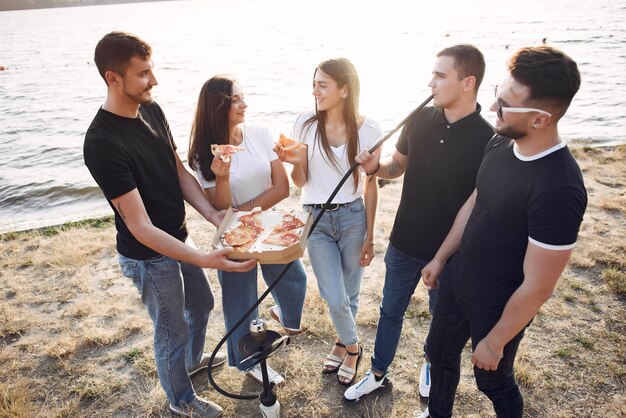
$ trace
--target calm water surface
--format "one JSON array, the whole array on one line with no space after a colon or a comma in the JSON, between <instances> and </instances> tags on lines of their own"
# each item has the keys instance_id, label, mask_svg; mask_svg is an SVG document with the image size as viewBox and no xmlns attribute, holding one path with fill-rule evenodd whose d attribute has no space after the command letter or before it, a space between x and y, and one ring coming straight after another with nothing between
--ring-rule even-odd
<instances>
[{"instance_id":1,"label":"calm water surface","mask_svg":"<svg viewBox=\"0 0 626 418\"><path fill-rule=\"evenodd\" d=\"M493 123L496 118L488 111L494 86L504 77L506 60L518 47L546 43L567 51L579 64L584 83L562 123L561 134L567 139L602 145L626 142L626 79L623 74L626 63L626 0L554 1L533 0L513 2L491 0L422 2L414 1L258 1L196 0L7 12L0 12L0 64L10 69L0 72L0 232L52 224L111 212L82 162L82 145L85 131L107 92L93 62L93 50L98 40L110 30L126 30L140 35L153 46L158 84L153 94L165 110L183 158L186 153L191 122L200 86L213 74L225 72L236 74L248 98L248 123L269 126L274 132L288 131L297 114L314 106L310 88L314 66L323 59L342 55L354 61L362 80L361 112L380 121L384 130L390 130L429 94L428 83L435 53L444 47L461 42L472 42L484 52L488 68L479 96L484 116Z\"/></svg>"}]
</instances>

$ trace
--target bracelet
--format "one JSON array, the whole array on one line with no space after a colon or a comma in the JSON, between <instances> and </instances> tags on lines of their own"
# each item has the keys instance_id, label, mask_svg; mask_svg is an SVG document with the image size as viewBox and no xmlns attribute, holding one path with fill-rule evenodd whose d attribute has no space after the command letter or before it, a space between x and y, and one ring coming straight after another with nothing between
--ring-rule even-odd
<instances>
[{"instance_id":1,"label":"bracelet","mask_svg":"<svg viewBox=\"0 0 626 418\"><path fill-rule=\"evenodd\" d=\"M375 244L374 241L367 241L368 244L374 245Z\"/></svg>"},{"instance_id":2,"label":"bracelet","mask_svg":"<svg viewBox=\"0 0 626 418\"><path fill-rule=\"evenodd\" d=\"M491 355L500 360L504 357L504 354L498 354L493 351L489 345L489 344L486 338L484 340L487 348Z\"/></svg>"},{"instance_id":3,"label":"bracelet","mask_svg":"<svg viewBox=\"0 0 626 418\"><path fill-rule=\"evenodd\" d=\"M370 173L366 172L364 173L368 176L372 176L377 173L380 169L381 165L380 167L380 162L379 162L377 167L374 171Z\"/></svg>"}]
</instances>

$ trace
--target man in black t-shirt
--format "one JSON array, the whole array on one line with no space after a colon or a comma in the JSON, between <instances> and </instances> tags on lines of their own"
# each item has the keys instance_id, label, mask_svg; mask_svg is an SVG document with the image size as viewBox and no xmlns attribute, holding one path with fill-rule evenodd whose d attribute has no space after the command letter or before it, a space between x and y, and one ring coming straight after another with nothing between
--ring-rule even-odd
<instances>
[{"instance_id":1,"label":"man in black t-shirt","mask_svg":"<svg viewBox=\"0 0 626 418\"><path fill-rule=\"evenodd\" d=\"M427 352L431 361L432 383L428 408L421 417L451 417L460 373L460 354L468 339L472 340L474 372L478 388L490 398L498 417L523 417L523 400L514 375L514 359L525 329L543 304L551 295L570 257L587 203L587 197L580 169L558 132L557 122L565 113L580 85L580 75L575 62L561 51L544 46L520 49L508 63L509 74L495 92L495 102L490 108L497 113L496 136L489 142L477 179L476 189L458 213L454 225L432 261L421 271L427 286L436 287L445 262L454 254L444 274L427 343Z\"/></svg>"},{"instance_id":2,"label":"man in black t-shirt","mask_svg":"<svg viewBox=\"0 0 626 418\"><path fill-rule=\"evenodd\" d=\"M157 83L152 70L151 47L130 33L113 32L104 36L96 46L95 62L107 86L107 97L87 131L84 144L84 161L114 211L117 234L117 248L123 274L132 279L153 321L155 359L160 382L170 402L170 410L178 415L200 417L220 417L223 411L218 405L196 396L189 376L206 368L210 357L203 353L208 318L213 305L212 290L202 267L231 271L248 271L256 264L253 260L243 263L230 262L225 256L232 248L206 253L199 251L188 237L185 221L185 200L210 222L217 226L221 214L211 206L194 177L184 167L178 155L168 124L160 107L152 101L151 90ZM225 359L223 355L218 360L223 363Z\"/></svg>"},{"instance_id":3,"label":"man in black t-shirt","mask_svg":"<svg viewBox=\"0 0 626 418\"><path fill-rule=\"evenodd\" d=\"M404 128L391 158L379 162L380 149L372 155L365 151L356 157L364 172L388 179L405 174L401 198L385 258L386 272L380 314L370 372L359 382L348 389L344 395L346 399L353 401L387 384L387 370L394 358L399 343L405 312L421 276L421 270L435 254L450 228L459 209L475 188L475 180L485 146L493 134L493 128L480 116L481 106L475 101L485 70L485 63L481 52L472 45L456 45L438 52L429 86L434 96L434 107L427 107L410 119ZM421 368L419 390L421 397L428 397L430 385L429 366L427 361ZM432 313L437 297L437 289L429 292L429 304Z\"/></svg>"}]
</instances>

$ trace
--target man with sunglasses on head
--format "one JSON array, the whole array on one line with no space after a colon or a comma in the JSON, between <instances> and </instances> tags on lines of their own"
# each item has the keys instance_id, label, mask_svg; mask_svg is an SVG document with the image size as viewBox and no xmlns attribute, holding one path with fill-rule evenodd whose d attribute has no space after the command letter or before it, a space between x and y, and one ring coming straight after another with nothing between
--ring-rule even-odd
<instances>
[{"instance_id":1,"label":"man with sunglasses on head","mask_svg":"<svg viewBox=\"0 0 626 418\"><path fill-rule=\"evenodd\" d=\"M496 135L488 144L477 178L476 189L458 213L453 226L434 258L421 272L428 287L440 287L437 305L427 340L427 353L430 359L432 383L428 408L420 417L452 417L455 394L460 377L460 357L466 342L471 338L473 352L472 361L477 387L492 401L497 417L523 417L523 399L514 376L514 359L525 329L543 304L551 295L575 245L587 202L587 197L580 169L559 133L557 124L568 108L580 85L580 75L575 62L561 51L545 46L519 49L508 62L508 75L496 90L495 102L490 109L497 112ZM442 279L438 281L445 263L451 256Z\"/></svg>"},{"instance_id":2,"label":"man with sunglasses on head","mask_svg":"<svg viewBox=\"0 0 626 418\"><path fill-rule=\"evenodd\" d=\"M195 395L190 376L208 367L209 354L203 352L209 315L214 301L211 287L202 268L215 268L228 271L248 271L257 264L252 260L242 263L230 261L225 256L232 248L205 253L197 249L189 237L185 222L185 200L212 224L217 225L223 216L209 203L194 176L186 170L176 151L176 146L163 111L152 99L152 88L157 85L151 58L152 50L146 42L129 33L111 32L103 37L96 46L94 61L107 87L106 101L98 111L86 133L84 145L84 161L114 211L117 234L117 247L122 273L134 282L154 324L154 354L159 380L168 398L170 411L178 415L200 418L216 418L222 415L222 407ZM225 362L225 355L220 353L214 360L213 365Z\"/></svg>"},{"instance_id":3,"label":"man with sunglasses on head","mask_svg":"<svg viewBox=\"0 0 626 418\"><path fill-rule=\"evenodd\" d=\"M459 209L474 190L476 176L486 144L493 135L493 129L480 114L482 108L477 102L477 93L485 72L485 64L483 54L473 45L461 44L442 49L436 57L429 86L434 96L434 107L426 107L409 120L403 129L393 155L379 162L381 148L372 154L365 150L356 158L364 172L386 179L396 178L404 174L402 195L385 257L386 270L380 314L370 372L344 393L345 400L355 401L368 394L383 388L388 382L387 373L396 353L401 337L404 315L421 277L421 270L430 261L445 238ZM429 363L427 357L420 370L419 393L422 398L429 397L430 381ZM432 314L437 298L437 288L429 291L429 307Z\"/></svg>"}]
</instances>

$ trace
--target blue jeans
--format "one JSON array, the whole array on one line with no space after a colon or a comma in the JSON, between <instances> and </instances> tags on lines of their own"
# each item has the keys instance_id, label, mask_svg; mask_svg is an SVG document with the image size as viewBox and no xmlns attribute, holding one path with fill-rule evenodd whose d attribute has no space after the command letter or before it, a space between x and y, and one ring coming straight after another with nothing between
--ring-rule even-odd
<instances>
[{"instance_id":1,"label":"blue jeans","mask_svg":"<svg viewBox=\"0 0 626 418\"><path fill-rule=\"evenodd\" d=\"M422 268L427 264L429 260L416 259L408 255L389 244L385 257L386 270L382 301L380 307L380 316L377 329L374 351L372 358L372 370L385 375L395 356L401 335L404 317L411 298L421 277ZM432 315L437 299L438 289L429 290L429 308Z\"/></svg>"},{"instance_id":2,"label":"blue jeans","mask_svg":"<svg viewBox=\"0 0 626 418\"><path fill-rule=\"evenodd\" d=\"M479 306L473 306L464 298L465 294L460 294L455 289L455 279L463 280L462 277L454 277L455 264L453 259L445 272L447 277L442 281L436 307L427 341L427 351L431 364L431 385L429 401L429 413L432 418L451 418L456 390L459 382L461 354L466 342L471 338L473 349L489 332L501 317L501 312L487 312ZM514 376L514 362L519 344L524 334L523 330L504 346L503 358L495 371L485 371L474 366L474 373L478 389L484 393L491 401L498 418L521 418L523 414L523 399ZM479 288L474 290L470 287L462 292L485 292Z\"/></svg>"},{"instance_id":3,"label":"blue jeans","mask_svg":"<svg viewBox=\"0 0 626 418\"><path fill-rule=\"evenodd\" d=\"M124 276L132 279L141 296L142 302L146 307L154 325L154 347L156 366L160 382L170 403L178 406L183 402L188 403L194 399L195 393L187 371L200 363L204 349L207 324L210 312L213 308L214 302L213 293L204 271L199 267L163 256L159 256L144 260L134 260L119 254L119 262Z\"/></svg>"},{"instance_id":4,"label":"blue jeans","mask_svg":"<svg viewBox=\"0 0 626 418\"><path fill-rule=\"evenodd\" d=\"M250 271L242 273L218 271L218 276L222 289L222 298L225 326L228 331L236 324L250 307L258 300L257 285L257 267ZM300 260L295 260L285 275L272 291L272 296L280 309L280 319L285 327L293 329L299 329L306 290L306 273ZM241 338L248 333L250 321L258 317L258 308L248 317L227 340L228 361L230 366L236 367L240 370L247 370L251 365L250 361L241 364L242 357L238 350L237 346ZM284 264L263 264L261 269L264 280L268 286L273 283L285 266Z\"/></svg>"},{"instance_id":5,"label":"blue jeans","mask_svg":"<svg viewBox=\"0 0 626 418\"><path fill-rule=\"evenodd\" d=\"M363 200L360 198L333 211L326 211L315 229L309 238L307 248L312 267L316 276L321 297L327 302L332 322L337 332L340 341L348 346L358 342L357 328L355 319L358 309L360 285L364 269L360 265L360 251L365 239L367 230L365 210ZM311 212L315 219L321 210L304 204L306 210Z\"/></svg>"}]
</instances>

